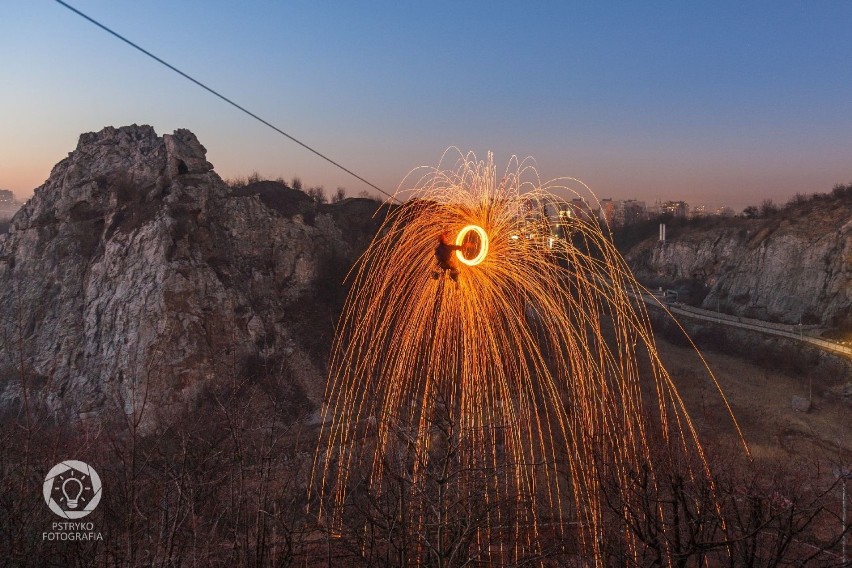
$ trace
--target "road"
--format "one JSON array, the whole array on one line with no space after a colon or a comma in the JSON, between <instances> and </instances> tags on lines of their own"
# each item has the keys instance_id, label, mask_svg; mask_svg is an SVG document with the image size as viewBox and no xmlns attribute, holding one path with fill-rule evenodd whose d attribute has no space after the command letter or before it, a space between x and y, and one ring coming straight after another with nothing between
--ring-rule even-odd
<instances>
[{"instance_id":1,"label":"road","mask_svg":"<svg viewBox=\"0 0 852 568\"><path fill-rule=\"evenodd\" d=\"M657 296L650 294L641 294L641 300L651 307L659 308L663 306L673 314L723 325L756 331L761 333L788 338L807 343L830 353L852 358L852 348L843 344L807 335L806 331L813 330L816 326L804 326L784 324L780 324L754 319L729 315L675 303L662 302ZM635 294L628 292L635 299Z\"/></svg>"}]
</instances>

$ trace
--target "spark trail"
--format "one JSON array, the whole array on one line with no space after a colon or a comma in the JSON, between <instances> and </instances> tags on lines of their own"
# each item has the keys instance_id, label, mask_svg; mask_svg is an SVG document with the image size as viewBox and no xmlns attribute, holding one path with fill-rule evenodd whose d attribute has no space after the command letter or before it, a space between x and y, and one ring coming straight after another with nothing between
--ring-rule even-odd
<instances>
[{"instance_id":1,"label":"spark trail","mask_svg":"<svg viewBox=\"0 0 852 568\"><path fill-rule=\"evenodd\" d=\"M353 285L340 320L332 356L321 435L314 466L313 488L321 507L320 515L337 531L343 526L348 495L357 490L380 495L390 479L389 464L395 461L403 473L407 523L418 537L445 530L435 518L437 508L425 502L439 460L441 500L451 488L454 496L483 504L474 542L478 557L501 564L538 555L543 538L575 543L579 555L601 562L602 470L617 478L621 503L633 501L630 476L639 471L655 472L651 440L661 439L668 446L696 459L688 474L709 477L709 470L695 428L658 354L644 306L629 297L642 291L608 236L594 220L573 209L553 193L571 191L555 182L542 186L534 169L514 160L499 178L491 157L481 162L469 153L451 170L432 169L415 184L406 203L392 211L355 270ZM434 250L443 229L469 244L460 256L458 281L428 276L435 267ZM431 551L423 543L409 562L423 564ZM626 533L626 548L638 546Z\"/></svg>"}]
</instances>

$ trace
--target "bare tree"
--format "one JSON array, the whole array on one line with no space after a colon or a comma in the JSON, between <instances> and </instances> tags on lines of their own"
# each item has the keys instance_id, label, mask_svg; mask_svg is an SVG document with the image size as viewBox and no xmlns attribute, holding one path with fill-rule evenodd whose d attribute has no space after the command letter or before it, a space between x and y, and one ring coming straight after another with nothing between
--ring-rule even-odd
<instances>
[{"instance_id":1,"label":"bare tree","mask_svg":"<svg viewBox=\"0 0 852 568\"><path fill-rule=\"evenodd\" d=\"M332 203L338 203L342 201L346 198L346 190L342 187L337 187L336 191L331 200Z\"/></svg>"},{"instance_id":2,"label":"bare tree","mask_svg":"<svg viewBox=\"0 0 852 568\"><path fill-rule=\"evenodd\" d=\"M329 564L363 564L369 566L433 566L443 568L483 565L515 566L541 564L547 557L556 562L561 542L548 542L545 549L532 536L535 529L530 512L534 502L523 493L494 490L497 478L512 475L511 464L472 460L478 448L468 432L463 432L457 419L440 403L435 406L436 414L429 436L431 440L429 456L417 455L413 441L417 429L408 418L396 417L391 430L392 441L381 454L381 476L377 477L368 460L352 477L350 497L341 514L342 526L330 530ZM365 447L373 447L375 432L366 432Z\"/></svg>"},{"instance_id":3,"label":"bare tree","mask_svg":"<svg viewBox=\"0 0 852 568\"><path fill-rule=\"evenodd\" d=\"M779 212L779 207L770 199L766 199L761 202L759 213L761 217L769 217Z\"/></svg>"},{"instance_id":4,"label":"bare tree","mask_svg":"<svg viewBox=\"0 0 852 568\"><path fill-rule=\"evenodd\" d=\"M327 198L325 192L324 186L314 186L307 189L305 193L317 204L323 204L327 203Z\"/></svg>"},{"instance_id":5,"label":"bare tree","mask_svg":"<svg viewBox=\"0 0 852 568\"><path fill-rule=\"evenodd\" d=\"M765 471L751 463L736 463L732 460L716 464L717 474L712 478L690 474L683 460L663 460L656 461L654 474L646 467L632 473L633 484L626 493L619 488L616 477L605 478L601 488L608 511L603 549L607 563L615 565L698 566L720 565L777 567L818 562L824 566L838 565L839 556L831 550L840 542L841 534L826 532L834 517L831 495L832 487L820 481L822 475L812 466L787 475ZM625 530L640 547L625 546Z\"/></svg>"}]
</instances>

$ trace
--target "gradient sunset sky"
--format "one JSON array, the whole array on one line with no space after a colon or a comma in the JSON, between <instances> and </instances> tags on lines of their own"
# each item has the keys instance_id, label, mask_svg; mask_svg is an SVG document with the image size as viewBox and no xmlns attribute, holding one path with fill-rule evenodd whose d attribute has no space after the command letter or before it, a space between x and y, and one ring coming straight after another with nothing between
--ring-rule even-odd
<instances>
[{"instance_id":1,"label":"gradient sunset sky","mask_svg":"<svg viewBox=\"0 0 852 568\"><path fill-rule=\"evenodd\" d=\"M797 192L829 191L835 183L852 181L852 2L545 2L277 2L69 0L71 4L390 192L417 165L435 165L449 145L484 155L491 149L500 165L512 155L535 157L543 179L569 175L587 183L599 198L684 199L692 204L743 206L771 198L782 203ZM187 127L198 135L220 175L300 176L307 185L345 186L352 195L368 188L50 0L0 0L0 186L26 198L46 179L52 166L75 148L79 134L111 125L152 124L160 134Z\"/></svg>"}]
</instances>

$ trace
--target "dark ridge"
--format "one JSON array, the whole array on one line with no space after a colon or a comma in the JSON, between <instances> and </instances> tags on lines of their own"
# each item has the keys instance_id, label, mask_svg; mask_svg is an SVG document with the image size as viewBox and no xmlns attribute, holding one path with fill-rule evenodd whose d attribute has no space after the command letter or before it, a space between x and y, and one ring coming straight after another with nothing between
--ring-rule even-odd
<instances>
[{"instance_id":1,"label":"dark ridge","mask_svg":"<svg viewBox=\"0 0 852 568\"><path fill-rule=\"evenodd\" d=\"M291 217L304 211L305 207L313 201L302 191L291 188L282 183L274 181L259 181L247 185L243 187L232 189L230 197L242 197L258 195L265 206L284 216Z\"/></svg>"},{"instance_id":2,"label":"dark ridge","mask_svg":"<svg viewBox=\"0 0 852 568\"><path fill-rule=\"evenodd\" d=\"M347 198L337 203L320 205L319 212L331 215L335 223L349 239L351 244L358 249L364 249L378 231L387 214L395 205L382 207L382 202L368 198Z\"/></svg>"}]
</instances>

